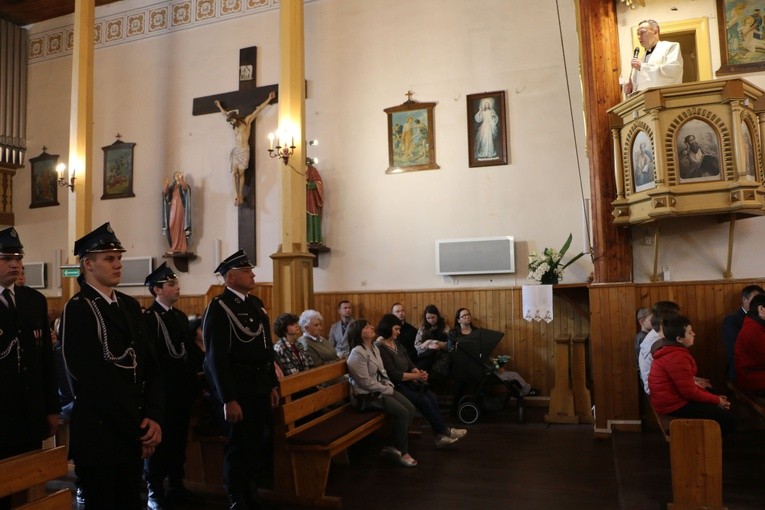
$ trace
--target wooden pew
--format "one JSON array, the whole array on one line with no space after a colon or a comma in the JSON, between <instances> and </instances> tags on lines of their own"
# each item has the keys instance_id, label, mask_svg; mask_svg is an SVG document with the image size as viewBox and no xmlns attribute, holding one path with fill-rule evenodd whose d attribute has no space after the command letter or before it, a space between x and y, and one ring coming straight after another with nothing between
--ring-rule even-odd
<instances>
[{"instance_id":1,"label":"wooden pew","mask_svg":"<svg viewBox=\"0 0 765 510\"><path fill-rule=\"evenodd\" d=\"M673 419L670 425L670 455L673 495L673 502L667 505L669 510L721 510L725 508L722 502L722 443L720 427L717 422L711 420L691 419L678 419Z\"/></svg>"},{"instance_id":2,"label":"wooden pew","mask_svg":"<svg viewBox=\"0 0 765 510\"><path fill-rule=\"evenodd\" d=\"M386 415L381 412L360 413L348 403L350 390L345 359L337 362L281 378L279 391L283 401L275 416L274 436L274 492L261 491L264 498L306 505L329 507L339 507L342 503L342 498L325 495L331 459L344 452L348 447L383 427L386 423Z\"/></svg>"},{"instance_id":3,"label":"wooden pew","mask_svg":"<svg viewBox=\"0 0 765 510\"><path fill-rule=\"evenodd\" d=\"M728 387L733 392L737 400L751 409L757 414L765 418L765 397L758 396L753 393L742 390L736 386L733 382L730 381L726 383Z\"/></svg>"},{"instance_id":4,"label":"wooden pew","mask_svg":"<svg viewBox=\"0 0 765 510\"><path fill-rule=\"evenodd\" d=\"M676 419L675 417L661 414L657 413L655 409L651 403L649 397L648 401L654 415L656 419L658 425L661 431L664 436L666 442L670 442L670 438L671 422Z\"/></svg>"},{"instance_id":5,"label":"wooden pew","mask_svg":"<svg viewBox=\"0 0 765 510\"><path fill-rule=\"evenodd\" d=\"M39 450L0 460L0 498L27 490L51 480L64 476L68 473L67 454L64 446L46 450ZM69 489L63 489L18 507L18 510L72 510L72 497Z\"/></svg>"}]
</instances>

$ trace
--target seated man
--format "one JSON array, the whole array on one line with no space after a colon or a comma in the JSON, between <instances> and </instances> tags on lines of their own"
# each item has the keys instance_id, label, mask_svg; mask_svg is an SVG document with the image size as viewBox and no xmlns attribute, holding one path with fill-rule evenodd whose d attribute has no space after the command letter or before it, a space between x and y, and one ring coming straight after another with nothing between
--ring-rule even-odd
<instances>
[{"instance_id":1,"label":"seated man","mask_svg":"<svg viewBox=\"0 0 765 510\"><path fill-rule=\"evenodd\" d=\"M752 298L749 310L744 320L741 330L735 343L735 358L736 386L741 389L760 392L765 391L765 294L758 294Z\"/></svg>"},{"instance_id":2,"label":"seated man","mask_svg":"<svg viewBox=\"0 0 765 510\"><path fill-rule=\"evenodd\" d=\"M347 358L350 349L346 335L347 326L353 321L353 310L350 302L344 299L338 303L337 309L340 320L332 324L329 332L328 339L335 349L338 358Z\"/></svg>"},{"instance_id":3,"label":"seated man","mask_svg":"<svg viewBox=\"0 0 765 510\"><path fill-rule=\"evenodd\" d=\"M762 287L755 285L750 285L743 288L741 292L741 306L739 309L725 317L723 323L723 337L725 349L728 371L727 369L728 380L735 381L734 346L738 335L743 326L744 320L750 307L750 302L756 295L765 293Z\"/></svg>"},{"instance_id":4,"label":"seated man","mask_svg":"<svg viewBox=\"0 0 765 510\"><path fill-rule=\"evenodd\" d=\"M391 313L399 319L401 326L398 342L406 349L409 356L413 363L416 363L418 359L418 354L414 345L418 329L406 321L406 313L403 305L397 302L392 306Z\"/></svg>"}]
</instances>

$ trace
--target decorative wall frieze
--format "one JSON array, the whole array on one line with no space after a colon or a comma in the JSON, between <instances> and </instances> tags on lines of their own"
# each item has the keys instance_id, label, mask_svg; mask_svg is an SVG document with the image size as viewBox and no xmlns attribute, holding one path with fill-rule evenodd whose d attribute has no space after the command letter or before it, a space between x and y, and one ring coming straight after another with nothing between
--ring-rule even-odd
<instances>
[{"instance_id":1,"label":"decorative wall frieze","mask_svg":"<svg viewBox=\"0 0 765 510\"><path fill-rule=\"evenodd\" d=\"M111 12L107 15L96 18L94 36L95 50L106 47L118 45L240 17L249 16L278 8L280 0L176 0L174 1L160 1L150 5L117 13ZM57 28L34 33L33 26L29 36L29 63L32 64L70 55L73 47L73 25L69 24ZM318 0L305 0L307 4Z\"/></svg>"}]
</instances>

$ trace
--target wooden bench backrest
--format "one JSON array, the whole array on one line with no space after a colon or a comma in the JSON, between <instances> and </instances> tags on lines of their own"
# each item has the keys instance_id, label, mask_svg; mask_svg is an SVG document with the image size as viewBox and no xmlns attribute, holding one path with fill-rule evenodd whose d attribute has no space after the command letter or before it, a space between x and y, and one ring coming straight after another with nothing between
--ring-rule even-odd
<instances>
[{"instance_id":1,"label":"wooden bench backrest","mask_svg":"<svg viewBox=\"0 0 765 510\"><path fill-rule=\"evenodd\" d=\"M68 473L67 455L66 448L62 446L47 450L39 450L4 459L0 463L0 498L16 493L21 492L54 479L64 476ZM71 493L68 489L64 489L20 507L21 509L30 510L42 509L53 510L70 510L72 505Z\"/></svg>"},{"instance_id":2,"label":"wooden bench backrest","mask_svg":"<svg viewBox=\"0 0 765 510\"><path fill-rule=\"evenodd\" d=\"M696 508L722 509L722 443L720 427L716 421L697 419L673 419L670 425L670 456L673 492L673 503L668 508Z\"/></svg>"},{"instance_id":3,"label":"wooden bench backrest","mask_svg":"<svg viewBox=\"0 0 765 510\"><path fill-rule=\"evenodd\" d=\"M339 360L339 361L325 364L319 367L313 368L309 370L286 376L279 381L280 385L280 395L285 398L298 392L332 380L347 374L347 365L345 360Z\"/></svg>"},{"instance_id":4,"label":"wooden bench backrest","mask_svg":"<svg viewBox=\"0 0 765 510\"><path fill-rule=\"evenodd\" d=\"M765 399L758 398L738 388L734 383L729 381L727 384L729 388L733 391L737 399L738 400L749 407L755 412L761 416L765 417Z\"/></svg>"},{"instance_id":5,"label":"wooden bench backrest","mask_svg":"<svg viewBox=\"0 0 765 510\"><path fill-rule=\"evenodd\" d=\"M344 403L350 394L350 388L348 380L342 377L347 374L347 365L345 359L285 377L280 380L280 393L285 401L279 409L279 419L286 429L285 436L289 437L332 417L343 410L339 407L307 421L298 426L294 423L336 403ZM309 394L296 398L295 394L302 391L319 387L324 384L328 385Z\"/></svg>"},{"instance_id":6,"label":"wooden bench backrest","mask_svg":"<svg viewBox=\"0 0 765 510\"><path fill-rule=\"evenodd\" d=\"M650 402L650 396L649 398L649 404L654 415L658 425L664 437L666 442L670 442L670 427L671 423L675 418L668 415L664 415L657 413L654 407Z\"/></svg>"}]
</instances>

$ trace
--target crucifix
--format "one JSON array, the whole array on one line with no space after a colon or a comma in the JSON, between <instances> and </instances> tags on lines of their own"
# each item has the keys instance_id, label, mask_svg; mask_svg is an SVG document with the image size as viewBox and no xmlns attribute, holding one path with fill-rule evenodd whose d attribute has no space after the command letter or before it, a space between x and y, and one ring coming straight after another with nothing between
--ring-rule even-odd
<instances>
[{"instance_id":1,"label":"crucifix","mask_svg":"<svg viewBox=\"0 0 765 510\"><path fill-rule=\"evenodd\" d=\"M277 94L279 85L256 86L256 79L257 46L245 48L240 49L239 68L239 90L204 97L194 98L192 114L196 116L214 113L220 113L224 108L230 114L238 110L238 117L244 118L261 106L271 93ZM254 155L256 143L255 136L255 129L251 129L248 142L249 150L248 166L244 174L243 200L238 205L238 234L239 248L245 251L253 263L257 263L256 258L256 214L255 159ZM271 104L278 101L277 95ZM215 104L219 101L220 107Z\"/></svg>"}]
</instances>

